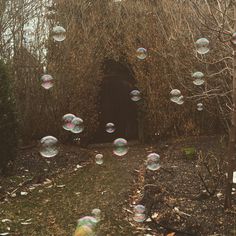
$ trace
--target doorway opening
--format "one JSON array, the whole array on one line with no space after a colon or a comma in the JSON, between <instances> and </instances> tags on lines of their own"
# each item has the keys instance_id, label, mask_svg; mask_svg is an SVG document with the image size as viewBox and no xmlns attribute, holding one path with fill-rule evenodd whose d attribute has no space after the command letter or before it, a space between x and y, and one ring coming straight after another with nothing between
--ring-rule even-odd
<instances>
[{"instance_id":1,"label":"doorway opening","mask_svg":"<svg viewBox=\"0 0 236 236\"><path fill-rule=\"evenodd\" d=\"M133 140L138 139L138 129L137 108L137 104L131 100L130 92L135 89L135 80L131 70L130 71L129 67L113 60L106 60L104 63L103 70L104 76L103 81L101 85L100 96L100 124L96 136L96 142L110 142L117 138L124 138L127 140ZM115 133L106 133L106 123L113 123L115 126Z\"/></svg>"}]
</instances>

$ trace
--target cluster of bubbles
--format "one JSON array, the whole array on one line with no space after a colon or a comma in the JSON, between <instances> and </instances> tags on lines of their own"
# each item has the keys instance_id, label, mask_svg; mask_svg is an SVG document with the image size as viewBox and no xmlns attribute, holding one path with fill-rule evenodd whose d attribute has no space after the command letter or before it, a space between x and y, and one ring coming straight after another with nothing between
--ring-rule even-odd
<instances>
[{"instance_id":1,"label":"cluster of bubbles","mask_svg":"<svg viewBox=\"0 0 236 236\"><path fill-rule=\"evenodd\" d=\"M204 74L203 73L198 71L199 72L196 72L192 74L193 80L193 84L199 86L203 84L204 84L205 80L204 82Z\"/></svg>"},{"instance_id":2,"label":"cluster of bubbles","mask_svg":"<svg viewBox=\"0 0 236 236\"><path fill-rule=\"evenodd\" d=\"M136 52L136 55L138 59L142 60L146 59L147 55L147 49L140 47L142 48L138 48Z\"/></svg>"},{"instance_id":3,"label":"cluster of bubbles","mask_svg":"<svg viewBox=\"0 0 236 236\"><path fill-rule=\"evenodd\" d=\"M133 214L134 212L133 220L137 222L141 223L145 221L146 217L145 210L146 212L145 206L141 205L138 205L134 206Z\"/></svg>"},{"instance_id":4,"label":"cluster of bubbles","mask_svg":"<svg viewBox=\"0 0 236 236\"><path fill-rule=\"evenodd\" d=\"M115 131L115 127L114 123L107 123L105 128L107 133L114 133Z\"/></svg>"},{"instance_id":5,"label":"cluster of bubbles","mask_svg":"<svg viewBox=\"0 0 236 236\"><path fill-rule=\"evenodd\" d=\"M120 138L116 139L113 143L114 149L113 148L113 153L118 156L123 156L127 154L128 150L128 144L126 140L122 138Z\"/></svg>"},{"instance_id":6,"label":"cluster of bubbles","mask_svg":"<svg viewBox=\"0 0 236 236\"><path fill-rule=\"evenodd\" d=\"M96 164L101 165L104 163L103 156L103 154L99 154L101 153L97 154L96 153L95 160Z\"/></svg>"},{"instance_id":7,"label":"cluster of bubbles","mask_svg":"<svg viewBox=\"0 0 236 236\"><path fill-rule=\"evenodd\" d=\"M130 93L131 100L135 102L139 101L141 98L141 94L139 90L132 90Z\"/></svg>"},{"instance_id":8,"label":"cluster of bubbles","mask_svg":"<svg viewBox=\"0 0 236 236\"><path fill-rule=\"evenodd\" d=\"M183 95L182 95L180 90L176 89L172 89L170 93L170 100L175 103L179 105L182 105L184 102Z\"/></svg>"},{"instance_id":9,"label":"cluster of bubbles","mask_svg":"<svg viewBox=\"0 0 236 236\"><path fill-rule=\"evenodd\" d=\"M79 134L79 133L83 132L84 128L84 123L82 119L78 117L77 117L73 114L68 113L70 114L66 114L62 117L63 123L63 129L68 130L66 131L71 131L72 133Z\"/></svg>"},{"instance_id":10,"label":"cluster of bubbles","mask_svg":"<svg viewBox=\"0 0 236 236\"><path fill-rule=\"evenodd\" d=\"M160 155L159 155L156 153L150 153L147 157L146 166L147 164L147 169L154 171L159 170L161 166L160 163Z\"/></svg>"},{"instance_id":11,"label":"cluster of bubbles","mask_svg":"<svg viewBox=\"0 0 236 236\"><path fill-rule=\"evenodd\" d=\"M203 109L203 104L202 103L198 103L197 105L197 109L198 111L202 111Z\"/></svg>"},{"instance_id":12,"label":"cluster of bubbles","mask_svg":"<svg viewBox=\"0 0 236 236\"><path fill-rule=\"evenodd\" d=\"M59 152L58 149L58 142L57 138L56 138L52 136L47 136L43 137L40 141L40 153L42 157L50 158L55 157L58 153Z\"/></svg>"},{"instance_id":13,"label":"cluster of bubbles","mask_svg":"<svg viewBox=\"0 0 236 236\"><path fill-rule=\"evenodd\" d=\"M197 40L195 44L196 45L196 49L199 54L203 55L209 52L209 40L205 38L201 38Z\"/></svg>"}]
</instances>

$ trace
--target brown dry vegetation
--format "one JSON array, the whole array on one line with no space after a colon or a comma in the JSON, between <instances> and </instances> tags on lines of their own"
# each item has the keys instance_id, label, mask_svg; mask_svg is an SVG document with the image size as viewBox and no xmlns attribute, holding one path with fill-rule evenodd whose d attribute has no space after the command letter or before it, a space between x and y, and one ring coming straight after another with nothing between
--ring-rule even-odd
<instances>
[{"instance_id":1,"label":"brown dry vegetation","mask_svg":"<svg viewBox=\"0 0 236 236\"><path fill-rule=\"evenodd\" d=\"M15 24L12 30L12 44L3 42L2 55L8 58L15 54L14 66L15 70L14 84L22 138L25 141L38 138L45 134L50 133L66 139L60 128L60 118L66 113L71 112L81 116L86 121L86 131L84 135L91 138L98 126L99 96L100 85L104 79L102 70L105 59L112 59L126 65L134 74L137 84L143 95L143 101L139 106L139 138L145 140L155 137L155 133L159 133L165 136L180 134L185 135L215 132L222 123L228 129L229 108L232 104L229 94L231 87L231 51L230 44L220 42L218 38L220 29L215 27L213 15L220 22L223 18L215 8L215 3L210 3L211 14L205 4L197 2L195 6L192 2L166 0L160 1L124 1L115 3L111 1L69 1L58 0L45 6L43 0L36 3L29 1L17 1L11 6L5 20L10 17ZM27 10L19 17L22 12L15 8L22 3L22 7L31 5L38 9L35 14L39 20L35 34L37 40L29 45L23 43L23 27L34 14ZM52 74L56 79L56 84L51 91L42 91L37 80L42 73L43 64L47 66L48 73ZM198 38L203 36L209 38L211 43L211 50L208 55L200 58L196 55L194 43ZM47 39L47 34L56 23L61 25L67 29L67 39L61 43L54 42L52 38ZM171 88L179 88L186 98L185 105L180 107L169 102L169 95ZM191 73L199 69L205 73L207 82L202 88L194 88L191 77ZM135 53L138 47L144 47L148 49L148 57L145 61L141 61L136 58ZM196 102L203 102L205 107L205 113L199 114L196 110ZM25 53L21 54L25 46L28 52L32 54L35 59ZM46 45L48 52L47 57L43 56L43 49ZM199 22L206 20L207 27ZM230 7L226 11L231 14ZM212 26L216 31L209 30ZM226 60L220 60L227 56ZM28 59L29 65L25 63Z\"/></svg>"}]
</instances>

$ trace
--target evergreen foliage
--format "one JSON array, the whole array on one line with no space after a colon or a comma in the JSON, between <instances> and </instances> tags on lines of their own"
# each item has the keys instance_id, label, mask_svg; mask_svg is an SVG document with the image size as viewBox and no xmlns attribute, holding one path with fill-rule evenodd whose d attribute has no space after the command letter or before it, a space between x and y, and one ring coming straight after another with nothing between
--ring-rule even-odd
<instances>
[{"instance_id":1,"label":"evergreen foliage","mask_svg":"<svg viewBox=\"0 0 236 236\"><path fill-rule=\"evenodd\" d=\"M16 118L14 110L14 103L11 95L9 74L6 66L4 62L0 61L0 174L7 174L9 167L13 161L16 157L17 151L17 145Z\"/></svg>"}]
</instances>

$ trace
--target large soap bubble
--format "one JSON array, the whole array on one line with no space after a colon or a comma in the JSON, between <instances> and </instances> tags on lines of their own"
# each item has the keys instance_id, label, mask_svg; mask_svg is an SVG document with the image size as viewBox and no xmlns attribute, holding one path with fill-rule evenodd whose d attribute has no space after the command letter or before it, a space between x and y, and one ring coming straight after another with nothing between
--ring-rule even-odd
<instances>
[{"instance_id":1,"label":"large soap bubble","mask_svg":"<svg viewBox=\"0 0 236 236\"><path fill-rule=\"evenodd\" d=\"M47 90L53 87L54 83L54 79L51 75L47 74L45 74L41 77L40 81L41 79L41 86L45 89Z\"/></svg>"},{"instance_id":2,"label":"large soap bubble","mask_svg":"<svg viewBox=\"0 0 236 236\"><path fill-rule=\"evenodd\" d=\"M81 218L78 220L78 222L77 227L86 226L87 226L92 229L94 230L98 222L96 218L91 216L86 216Z\"/></svg>"},{"instance_id":3,"label":"large soap bubble","mask_svg":"<svg viewBox=\"0 0 236 236\"><path fill-rule=\"evenodd\" d=\"M126 140L122 138L119 138L115 140L113 144L114 146L114 148L113 153L118 156L124 156L126 153L127 155L128 149L127 141Z\"/></svg>"},{"instance_id":4,"label":"large soap bubble","mask_svg":"<svg viewBox=\"0 0 236 236\"><path fill-rule=\"evenodd\" d=\"M156 153L152 153L148 155L147 158L147 169L154 171L155 171L161 168L159 161L160 163L160 156Z\"/></svg>"},{"instance_id":5,"label":"large soap bubble","mask_svg":"<svg viewBox=\"0 0 236 236\"><path fill-rule=\"evenodd\" d=\"M201 38L197 40L196 43L195 42L197 52L202 55L208 53L209 51L209 40L205 38Z\"/></svg>"},{"instance_id":6,"label":"large soap bubble","mask_svg":"<svg viewBox=\"0 0 236 236\"><path fill-rule=\"evenodd\" d=\"M95 232L88 226L86 225L82 225L84 226L77 227L75 232L73 236L95 236Z\"/></svg>"},{"instance_id":7,"label":"large soap bubble","mask_svg":"<svg viewBox=\"0 0 236 236\"><path fill-rule=\"evenodd\" d=\"M204 80L204 74L203 73L198 71L198 72L193 73L192 77L193 77L194 80L193 81L194 84L198 86L202 85L202 83L203 85L205 81Z\"/></svg>"},{"instance_id":8,"label":"large soap bubble","mask_svg":"<svg viewBox=\"0 0 236 236\"><path fill-rule=\"evenodd\" d=\"M143 60L147 57L147 49L143 48L138 48L136 52L136 55L138 59Z\"/></svg>"},{"instance_id":9,"label":"large soap bubble","mask_svg":"<svg viewBox=\"0 0 236 236\"><path fill-rule=\"evenodd\" d=\"M56 138L52 136L47 136L43 138L42 138L40 142L40 152L41 156L48 158L49 158L53 157L57 155L59 151L58 150L58 142L57 138Z\"/></svg>"},{"instance_id":10,"label":"large soap bubble","mask_svg":"<svg viewBox=\"0 0 236 236\"><path fill-rule=\"evenodd\" d=\"M66 30L61 26L55 26L52 31L52 36L54 40L60 42L65 40L66 36Z\"/></svg>"}]
</instances>

